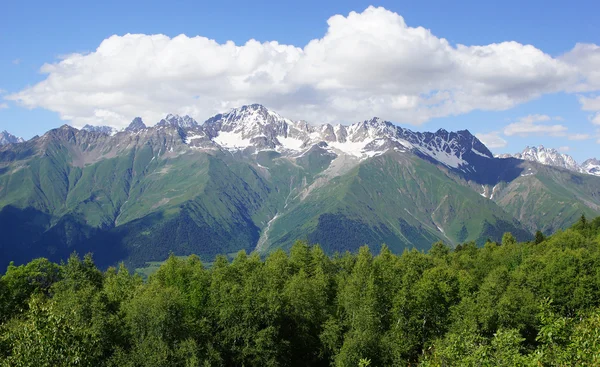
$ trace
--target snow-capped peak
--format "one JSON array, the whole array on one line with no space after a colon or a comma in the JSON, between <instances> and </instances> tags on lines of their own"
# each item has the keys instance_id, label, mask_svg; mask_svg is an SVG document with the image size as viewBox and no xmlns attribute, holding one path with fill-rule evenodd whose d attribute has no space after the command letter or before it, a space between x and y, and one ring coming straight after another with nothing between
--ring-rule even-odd
<instances>
[{"instance_id":1,"label":"snow-capped peak","mask_svg":"<svg viewBox=\"0 0 600 367\"><path fill-rule=\"evenodd\" d=\"M233 109L227 113L216 115L204 123L203 127L210 139L225 149L236 150L249 148L301 151L323 142L340 154L347 154L363 159L381 154L391 149L403 152L415 150L449 167L466 171L471 170L469 161L493 158L491 152L475 137L467 131L451 132L441 129L434 133L419 133L404 129L377 117L349 125L334 125L326 124L318 126L310 125L303 121L294 122L258 104L254 104Z\"/></svg>"},{"instance_id":2,"label":"snow-capped peak","mask_svg":"<svg viewBox=\"0 0 600 367\"><path fill-rule=\"evenodd\" d=\"M377 117L372 118L372 119L350 125L346 130L348 140L354 141L387 137L394 137L397 132L397 127L389 122L384 121Z\"/></svg>"},{"instance_id":3,"label":"snow-capped peak","mask_svg":"<svg viewBox=\"0 0 600 367\"><path fill-rule=\"evenodd\" d=\"M593 175L600 176L600 161L594 158L587 160L580 165L569 155L560 152L552 148L547 148L542 145L535 147L527 146L522 152L513 155L509 154L501 154L494 156L497 158L515 158L567 169L575 172Z\"/></svg>"},{"instance_id":4,"label":"snow-capped peak","mask_svg":"<svg viewBox=\"0 0 600 367\"><path fill-rule=\"evenodd\" d=\"M5 130L1 132L0 133L0 146L2 145L20 143L24 142L24 139L23 139L12 134L11 134Z\"/></svg>"},{"instance_id":5,"label":"snow-capped peak","mask_svg":"<svg viewBox=\"0 0 600 367\"><path fill-rule=\"evenodd\" d=\"M233 109L229 112L224 114L218 114L205 122L205 126L211 127L228 132L233 131L240 133L248 137L253 134L259 133L262 128L266 126L276 126L281 127L287 124L292 124L292 121L284 118L277 113L272 111L261 105L257 104L252 104Z\"/></svg>"},{"instance_id":6,"label":"snow-capped peak","mask_svg":"<svg viewBox=\"0 0 600 367\"><path fill-rule=\"evenodd\" d=\"M522 153L518 153L513 156L516 158L536 162L547 165L559 167L578 172L583 172L582 168L577 163L570 155L564 154L559 152L555 149L545 147L541 145L537 147L531 147L527 146Z\"/></svg>"},{"instance_id":7,"label":"snow-capped peak","mask_svg":"<svg viewBox=\"0 0 600 367\"><path fill-rule=\"evenodd\" d=\"M253 104L249 105L246 105L239 108L234 108L227 114L232 120L241 119L247 121L251 121L260 122L272 120L284 120L284 118L277 113L268 109L262 105L258 104Z\"/></svg>"},{"instance_id":8,"label":"snow-capped peak","mask_svg":"<svg viewBox=\"0 0 600 367\"><path fill-rule=\"evenodd\" d=\"M259 149L274 149L278 147L285 149L298 150L308 139L308 131L304 131L309 124L296 123L287 119L259 104L254 104L233 109L227 113L217 115L204 122L203 127L211 138L218 144L227 149L239 150L252 146Z\"/></svg>"},{"instance_id":9,"label":"snow-capped peak","mask_svg":"<svg viewBox=\"0 0 600 367\"><path fill-rule=\"evenodd\" d=\"M581 166L582 169L589 174L593 175L600 176L600 161L594 157L583 162Z\"/></svg>"}]
</instances>

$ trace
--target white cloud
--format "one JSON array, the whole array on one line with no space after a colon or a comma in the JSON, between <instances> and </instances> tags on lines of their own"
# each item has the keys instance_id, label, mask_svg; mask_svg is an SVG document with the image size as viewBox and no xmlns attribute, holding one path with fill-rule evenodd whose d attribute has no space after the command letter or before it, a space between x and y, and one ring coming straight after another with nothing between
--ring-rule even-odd
<instances>
[{"instance_id":1,"label":"white cloud","mask_svg":"<svg viewBox=\"0 0 600 367\"><path fill-rule=\"evenodd\" d=\"M552 120L551 116L535 114L537 115L530 115L523 117L516 121L506 126L503 131L505 136L517 135L523 137L531 135L539 135L562 136L566 135L567 127L563 125L557 124L549 125L551 124L538 124L541 122L546 122Z\"/></svg>"},{"instance_id":2,"label":"white cloud","mask_svg":"<svg viewBox=\"0 0 600 367\"><path fill-rule=\"evenodd\" d=\"M479 46L453 45L424 28L408 26L400 15L381 8L370 7L361 13L352 12L347 16L335 15L328 20L328 30L322 38L312 40L302 48L271 42L260 43L252 39L242 46L229 42L221 44L203 37L130 34L106 38L93 53L65 55L59 62L44 65L40 70L48 76L39 83L6 97L29 108L42 107L59 113L61 117L79 126L88 123L123 127L135 116L141 116L149 123L154 123L167 113L186 113L200 120L246 103L262 103L291 118L302 118L317 123L333 121L354 121L375 116L403 123L420 124L432 118L466 113L473 110L504 110L547 93L569 90L589 91L596 82L595 45L579 45L560 58L554 58L531 45L524 45L512 41Z\"/></svg>"},{"instance_id":3,"label":"white cloud","mask_svg":"<svg viewBox=\"0 0 600 367\"><path fill-rule=\"evenodd\" d=\"M582 106L582 110L587 111L596 111L600 110L600 96L595 96L589 97L583 96L579 96L579 101Z\"/></svg>"},{"instance_id":4,"label":"white cloud","mask_svg":"<svg viewBox=\"0 0 600 367\"><path fill-rule=\"evenodd\" d=\"M572 149L568 146L562 146L557 149L561 152L567 152L571 150Z\"/></svg>"},{"instance_id":5,"label":"white cloud","mask_svg":"<svg viewBox=\"0 0 600 367\"><path fill-rule=\"evenodd\" d=\"M559 58L561 60L573 66L578 70L579 76L579 82L569 89L576 91L585 92L594 91L600 89L600 68L597 66L600 65L600 46L593 44L589 44L577 43L574 48Z\"/></svg>"},{"instance_id":6,"label":"white cloud","mask_svg":"<svg viewBox=\"0 0 600 367\"><path fill-rule=\"evenodd\" d=\"M507 146L507 141L500 136L500 132L495 131L488 133L479 133L475 134L478 139L485 145L489 148L501 148Z\"/></svg>"},{"instance_id":7,"label":"white cloud","mask_svg":"<svg viewBox=\"0 0 600 367\"><path fill-rule=\"evenodd\" d=\"M571 134L568 136L568 140L577 141L582 140L586 140L590 138L591 137L589 134L577 133L573 133L575 134Z\"/></svg>"},{"instance_id":8,"label":"white cloud","mask_svg":"<svg viewBox=\"0 0 600 367\"><path fill-rule=\"evenodd\" d=\"M0 103L0 109L8 109L9 107L10 106L6 103Z\"/></svg>"},{"instance_id":9,"label":"white cloud","mask_svg":"<svg viewBox=\"0 0 600 367\"><path fill-rule=\"evenodd\" d=\"M579 101L581 105L581 109L585 111L599 111L589 116L589 120L596 125L600 125L600 96L595 96L579 96ZM599 61L600 63L600 58Z\"/></svg>"}]
</instances>

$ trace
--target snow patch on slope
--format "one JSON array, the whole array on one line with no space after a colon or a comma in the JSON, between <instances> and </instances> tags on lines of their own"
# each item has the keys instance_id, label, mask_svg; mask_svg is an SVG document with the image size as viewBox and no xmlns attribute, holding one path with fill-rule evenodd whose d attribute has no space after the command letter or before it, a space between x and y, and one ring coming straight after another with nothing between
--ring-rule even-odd
<instances>
[{"instance_id":1,"label":"snow patch on slope","mask_svg":"<svg viewBox=\"0 0 600 367\"><path fill-rule=\"evenodd\" d=\"M341 151L344 153L360 158L366 155L365 146L369 144L373 140L364 140L366 141L353 142L347 141L342 143L338 142L333 142L327 143L332 147Z\"/></svg>"},{"instance_id":2,"label":"snow patch on slope","mask_svg":"<svg viewBox=\"0 0 600 367\"><path fill-rule=\"evenodd\" d=\"M229 149L244 149L251 146L250 139L246 139L242 138L242 134L234 132L225 132L221 131L213 140L218 144L224 148Z\"/></svg>"},{"instance_id":3,"label":"snow patch on slope","mask_svg":"<svg viewBox=\"0 0 600 367\"><path fill-rule=\"evenodd\" d=\"M454 168L458 168L463 165L468 163L460 157L447 153L443 151L429 150L422 147L418 147L419 150L426 155L427 155L445 165Z\"/></svg>"},{"instance_id":4,"label":"snow patch on slope","mask_svg":"<svg viewBox=\"0 0 600 367\"><path fill-rule=\"evenodd\" d=\"M480 152L473 148L471 148L471 151L476 154L486 158L492 158L487 155Z\"/></svg>"},{"instance_id":5,"label":"snow patch on slope","mask_svg":"<svg viewBox=\"0 0 600 367\"><path fill-rule=\"evenodd\" d=\"M304 145L304 141L300 139L289 137L278 136L277 139L282 145L285 149L294 150L301 150L302 146Z\"/></svg>"},{"instance_id":6,"label":"snow patch on slope","mask_svg":"<svg viewBox=\"0 0 600 367\"><path fill-rule=\"evenodd\" d=\"M196 139L200 138L204 138L206 136L202 135L190 135L192 136L187 136L185 139L185 143L188 144L193 140Z\"/></svg>"}]
</instances>

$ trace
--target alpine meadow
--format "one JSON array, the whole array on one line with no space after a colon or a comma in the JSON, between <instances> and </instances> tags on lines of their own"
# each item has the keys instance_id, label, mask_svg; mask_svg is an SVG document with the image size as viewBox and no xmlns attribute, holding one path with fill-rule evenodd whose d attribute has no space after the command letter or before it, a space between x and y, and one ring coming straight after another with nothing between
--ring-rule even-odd
<instances>
[{"instance_id":1,"label":"alpine meadow","mask_svg":"<svg viewBox=\"0 0 600 367\"><path fill-rule=\"evenodd\" d=\"M0 367L535 367L600 366L600 33L597 16L600 4L592 1L552 4L539 1L470 2L316 1L289 2L108 0L95 4L72 0L36 1L3 3L0 29Z\"/></svg>"}]
</instances>

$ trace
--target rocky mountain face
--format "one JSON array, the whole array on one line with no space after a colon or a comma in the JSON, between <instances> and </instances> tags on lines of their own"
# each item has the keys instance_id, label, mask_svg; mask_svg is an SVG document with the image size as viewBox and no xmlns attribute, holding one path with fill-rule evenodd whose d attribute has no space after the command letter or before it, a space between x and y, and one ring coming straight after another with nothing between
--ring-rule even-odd
<instances>
[{"instance_id":1,"label":"rocky mountain face","mask_svg":"<svg viewBox=\"0 0 600 367\"><path fill-rule=\"evenodd\" d=\"M415 132L377 118L348 125L311 125L303 121L292 121L260 105L247 105L213 117L201 124L188 116L169 115L152 127L136 117L122 132L88 126L80 130L65 125L21 144L0 146L0 228L6 241L0 244L0 258L24 262L39 255L61 260L73 251L93 251L99 264L110 265L122 259L133 267L166 258L171 251L178 255L195 253L208 260L221 253L231 254L240 250L266 252L279 248L288 248L297 238L320 244L328 252L355 250L365 243L376 247L385 242L396 253L408 248L428 249L433 242L440 240L453 245L470 240L482 245L487 239L498 240L508 230L524 241L538 229L548 232L571 225L582 213L591 216L600 215L600 178L577 171L564 171L546 163L570 165L570 160L537 149L517 157L496 158L470 131ZM582 166L597 171L599 162L592 159Z\"/></svg>"},{"instance_id":2,"label":"rocky mountain face","mask_svg":"<svg viewBox=\"0 0 600 367\"><path fill-rule=\"evenodd\" d=\"M124 132L137 132L141 130L146 129L146 125L145 125L140 117L135 117L132 121L127 128L125 128Z\"/></svg>"},{"instance_id":3,"label":"rocky mountain face","mask_svg":"<svg viewBox=\"0 0 600 367\"><path fill-rule=\"evenodd\" d=\"M18 143L25 142L22 138L14 136L5 130L1 132L0 133L0 146L2 145Z\"/></svg>"},{"instance_id":4,"label":"rocky mountain face","mask_svg":"<svg viewBox=\"0 0 600 367\"><path fill-rule=\"evenodd\" d=\"M198 126L198 123L194 119L187 115L183 116L169 114L155 126L160 127L166 127L168 126L178 128L192 128ZM134 120L132 124L136 121Z\"/></svg>"},{"instance_id":5,"label":"rocky mountain face","mask_svg":"<svg viewBox=\"0 0 600 367\"><path fill-rule=\"evenodd\" d=\"M512 157L525 160L562 168L576 172L600 176L600 171L597 166L598 161L594 158L587 160L580 166L570 155L558 152L556 149L546 148L544 146L532 147L527 146L522 152L513 155L507 154L499 155L498 158L505 158Z\"/></svg>"}]
</instances>

